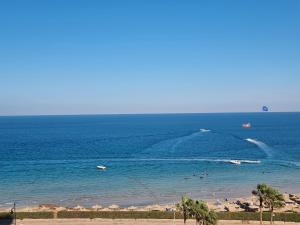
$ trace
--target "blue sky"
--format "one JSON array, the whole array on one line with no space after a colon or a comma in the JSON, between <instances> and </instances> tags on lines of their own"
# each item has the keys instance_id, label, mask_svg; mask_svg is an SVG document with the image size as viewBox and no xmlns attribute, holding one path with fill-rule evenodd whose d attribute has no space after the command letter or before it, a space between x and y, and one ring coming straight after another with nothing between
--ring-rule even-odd
<instances>
[{"instance_id":1,"label":"blue sky","mask_svg":"<svg viewBox=\"0 0 300 225\"><path fill-rule=\"evenodd\" d=\"M227 0L221 1L182 1L176 0L98 1L54 0L18 1L8 0L0 2L0 115L57 114L148 113L189 112L236 112L259 111L261 106L267 104L274 111L300 111L300 1Z\"/></svg>"}]
</instances>

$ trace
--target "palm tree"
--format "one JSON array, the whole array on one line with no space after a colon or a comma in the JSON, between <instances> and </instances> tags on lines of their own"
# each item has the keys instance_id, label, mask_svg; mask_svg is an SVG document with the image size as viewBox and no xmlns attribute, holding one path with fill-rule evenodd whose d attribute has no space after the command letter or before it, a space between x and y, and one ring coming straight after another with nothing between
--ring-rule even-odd
<instances>
[{"instance_id":1,"label":"palm tree","mask_svg":"<svg viewBox=\"0 0 300 225\"><path fill-rule=\"evenodd\" d=\"M193 202L193 200L188 197L184 196L182 196L181 202L176 205L180 212L181 211L183 214L184 224L185 224L187 219L191 216L191 209Z\"/></svg>"},{"instance_id":2,"label":"palm tree","mask_svg":"<svg viewBox=\"0 0 300 225\"><path fill-rule=\"evenodd\" d=\"M252 194L258 197L259 201L260 217L260 225L262 225L262 220L263 206L265 202L266 197L266 193L269 187L266 184L262 183L263 184L258 184L255 191L254 189L252 192Z\"/></svg>"},{"instance_id":3,"label":"palm tree","mask_svg":"<svg viewBox=\"0 0 300 225\"><path fill-rule=\"evenodd\" d=\"M191 217L195 218L197 224L210 225L216 225L217 221L217 217L215 212L209 209L205 202L204 202L200 200L195 200L195 201L187 197L183 196L181 202L176 205L179 210L183 213L184 223L186 223L186 220Z\"/></svg>"},{"instance_id":4,"label":"palm tree","mask_svg":"<svg viewBox=\"0 0 300 225\"><path fill-rule=\"evenodd\" d=\"M192 211L191 215L196 219L196 223L200 225L200 224L207 225L216 225L217 223L217 216L216 214L213 210L209 210L209 209L206 203L200 200L195 200L197 201L193 201L192 210Z\"/></svg>"},{"instance_id":5,"label":"palm tree","mask_svg":"<svg viewBox=\"0 0 300 225\"><path fill-rule=\"evenodd\" d=\"M197 201L193 201L192 210L192 216L196 219L196 223L200 225L202 223L203 225L206 218L209 212L209 210L206 204L202 201L196 200Z\"/></svg>"},{"instance_id":6,"label":"palm tree","mask_svg":"<svg viewBox=\"0 0 300 225\"><path fill-rule=\"evenodd\" d=\"M273 215L274 209L283 207L285 203L284 200L283 195L277 190L271 187L268 187L267 192L266 190L265 202L270 211L270 225L274 224L273 223Z\"/></svg>"},{"instance_id":7,"label":"palm tree","mask_svg":"<svg viewBox=\"0 0 300 225\"><path fill-rule=\"evenodd\" d=\"M216 215L215 211L211 210L210 209L206 217L205 218L205 224L208 225L216 225L217 223L217 213Z\"/></svg>"}]
</instances>

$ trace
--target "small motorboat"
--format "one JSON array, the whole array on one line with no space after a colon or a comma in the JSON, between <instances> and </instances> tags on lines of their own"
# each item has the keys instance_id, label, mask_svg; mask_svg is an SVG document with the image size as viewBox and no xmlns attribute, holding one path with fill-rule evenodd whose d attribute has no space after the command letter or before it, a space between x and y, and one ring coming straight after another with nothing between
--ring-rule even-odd
<instances>
[{"instance_id":1,"label":"small motorboat","mask_svg":"<svg viewBox=\"0 0 300 225\"><path fill-rule=\"evenodd\" d=\"M103 166L104 165L101 165L97 166L97 169L102 170L106 170L107 167Z\"/></svg>"},{"instance_id":2,"label":"small motorboat","mask_svg":"<svg viewBox=\"0 0 300 225\"><path fill-rule=\"evenodd\" d=\"M231 160L229 161L231 164L240 165L241 163L241 161L239 160Z\"/></svg>"},{"instance_id":3,"label":"small motorboat","mask_svg":"<svg viewBox=\"0 0 300 225\"><path fill-rule=\"evenodd\" d=\"M242 124L242 127L245 128L251 128L251 123L247 122L249 123Z\"/></svg>"},{"instance_id":4,"label":"small motorboat","mask_svg":"<svg viewBox=\"0 0 300 225\"><path fill-rule=\"evenodd\" d=\"M200 129L201 132L210 132L210 130L206 129Z\"/></svg>"}]
</instances>

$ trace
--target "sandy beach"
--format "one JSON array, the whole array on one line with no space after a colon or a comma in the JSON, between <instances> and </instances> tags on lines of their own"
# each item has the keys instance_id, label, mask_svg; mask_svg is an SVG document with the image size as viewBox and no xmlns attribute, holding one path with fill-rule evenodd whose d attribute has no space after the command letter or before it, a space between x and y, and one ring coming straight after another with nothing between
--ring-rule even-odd
<instances>
[{"instance_id":1,"label":"sandy beach","mask_svg":"<svg viewBox=\"0 0 300 225\"><path fill-rule=\"evenodd\" d=\"M108 207L102 207L99 205L89 208L84 208L79 206L72 208L67 208L51 204L43 204L39 206L35 207L18 208L18 212L42 212L49 211L54 212L54 219L27 219L17 220L17 225L90 225L105 225L109 224L116 225L137 225L135 224L144 225L165 225L169 224L176 225L182 225L184 220L180 219L172 220L174 219L116 219L96 218L92 219L82 218L57 218L57 213L62 210L73 211L168 211L175 210L174 205L152 205L141 207L136 207L132 206L127 208L120 208L116 205L112 205ZM258 203L253 196L252 197L218 201L210 200L208 203L209 207L217 211L228 211L233 212L246 211L242 206L246 203L249 204L250 209L258 209ZM288 212L292 211L300 213L300 199L299 195L290 195L284 194L285 198L286 206L276 212ZM259 224L259 221L225 220L219 220L218 225L244 224ZM276 221L275 224L279 225L284 224L289 225L296 224L300 224L300 223L290 222L282 222ZM5 225L14 224L9 221L4 220L0 220L0 225ZM185 224L195 224L195 220L191 219ZM262 224L270 224L267 220ZM9 212L6 210L0 210L3 211Z\"/></svg>"},{"instance_id":2,"label":"sandy beach","mask_svg":"<svg viewBox=\"0 0 300 225\"><path fill-rule=\"evenodd\" d=\"M157 219L136 219L138 220L130 219L113 219L115 220L109 219L25 219L23 220L17 220L17 225L110 225L108 224L115 225L171 225L183 225L183 220L179 220ZM217 222L219 225L250 224L254 225L259 224L259 221L243 221L221 220ZM276 220L275 225L295 225L300 223L286 222L277 222ZM188 220L186 224L188 225L192 225L196 224L194 220ZM0 225L8 225L4 221L0 221ZM263 224L270 224L266 220Z\"/></svg>"},{"instance_id":3,"label":"sandy beach","mask_svg":"<svg viewBox=\"0 0 300 225\"><path fill-rule=\"evenodd\" d=\"M64 211L172 211L176 210L175 204L165 204L157 205L159 204L152 205L138 206L122 207L118 205L112 204L114 205L104 206L99 204L88 207L84 207L79 205L72 207L65 207L55 204L42 204L35 206L17 207L17 212L36 212L51 211L55 212ZM231 212L249 211L253 212L257 212L259 208L259 203L258 199L254 196L248 196L248 197L229 199L216 199L206 200L208 207L218 212L226 211ZM288 194L283 194L285 202L285 207L275 210L275 212L291 212L291 211L300 213L300 194ZM9 212L11 208L0 208L0 212ZM267 207L264 211L268 211Z\"/></svg>"}]
</instances>

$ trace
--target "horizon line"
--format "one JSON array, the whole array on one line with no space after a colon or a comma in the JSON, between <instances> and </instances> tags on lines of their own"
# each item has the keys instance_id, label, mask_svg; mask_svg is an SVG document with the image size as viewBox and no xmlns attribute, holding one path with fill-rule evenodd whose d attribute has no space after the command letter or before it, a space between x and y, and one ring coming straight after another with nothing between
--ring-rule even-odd
<instances>
[{"instance_id":1,"label":"horizon line","mask_svg":"<svg viewBox=\"0 0 300 225\"><path fill-rule=\"evenodd\" d=\"M300 111L271 111L267 112L259 111L250 111L246 112L244 111L238 112L239 111L235 112L164 112L150 113L144 112L146 113L88 113L62 114L15 114L0 115L0 117L18 117L45 116L101 116L120 115L169 115L188 114L238 114L257 113L261 113L265 114L270 113L300 113Z\"/></svg>"}]
</instances>

